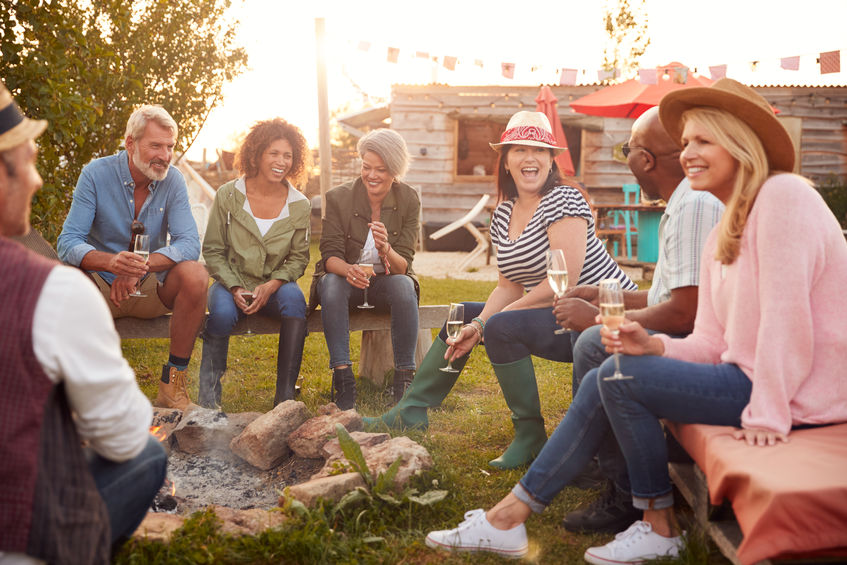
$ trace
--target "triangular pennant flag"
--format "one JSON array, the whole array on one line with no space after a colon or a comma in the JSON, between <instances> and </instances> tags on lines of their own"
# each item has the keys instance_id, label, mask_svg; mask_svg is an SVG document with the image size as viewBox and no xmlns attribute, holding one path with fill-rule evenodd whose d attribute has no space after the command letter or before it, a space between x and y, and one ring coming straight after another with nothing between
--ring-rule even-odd
<instances>
[{"instance_id":1,"label":"triangular pennant flag","mask_svg":"<svg viewBox=\"0 0 847 565\"><path fill-rule=\"evenodd\" d=\"M443 62L443 66L449 70L455 70L456 62L457 62L457 58L452 56L445 56Z\"/></svg>"},{"instance_id":2,"label":"triangular pennant flag","mask_svg":"<svg viewBox=\"0 0 847 565\"><path fill-rule=\"evenodd\" d=\"M387 52L387 61L393 63L397 63L399 56L399 48L392 47L388 47Z\"/></svg>"},{"instance_id":3,"label":"triangular pennant flag","mask_svg":"<svg viewBox=\"0 0 847 565\"><path fill-rule=\"evenodd\" d=\"M601 69L603 70L598 70L598 82L602 82L613 79L617 73L617 69L609 70Z\"/></svg>"},{"instance_id":4,"label":"triangular pennant flag","mask_svg":"<svg viewBox=\"0 0 847 565\"><path fill-rule=\"evenodd\" d=\"M829 52L824 52L820 53L820 70L821 74L836 73L840 73L840 51L833 51Z\"/></svg>"},{"instance_id":5,"label":"triangular pennant flag","mask_svg":"<svg viewBox=\"0 0 847 565\"><path fill-rule=\"evenodd\" d=\"M561 72L559 84L563 86L568 85L575 85L577 76L577 69L566 69L562 68Z\"/></svg>"},{"instance_id":6,"label":"triangular pennant flag","mask_svg":"<svg viewBox=\"0 0 847 565\"><path fill-rule=\"evenodd\" d=\"M722 65L710 66L709 65L710 77L713 80L718 80L726 77L727 67L726 63Z\"/></svg>"},{"instance_id":7,"label":"triangular pennant flag","mask_svg":"<svg viewBox=\"0 0 847 565\"><path fill-rule=\"evenodd\" d=\"M358 45L358 49L362 51L367 51L369 50L371 46L370 42L364 41L360 41Z\"/></svg>"},{"instance_id":8,"label":"triangular pennant flag","mask_svg":"<svg viewBox=\"0 0 847 565\"><path fill-rule=\"evenodd\" d=\"M781 68L787 70L791 70L795 71L799 70L800 56L793 56L791 57L787 57L781 58Z\"/></svg>"},{"instance_id":9,"label":"triangular pennant flag","mask_svg":"<svg viewBox=\"0 0 847 565\"><path fill-rule=\"evenodd\" d=\"M639 79L640 84L658 84L657 69L639 69L638 71Z\"/></svg>"},{"instance_id":10,"label":"triangular pennant flag","mask_svg":"<svg viewBox=\"0 0 847 565\"><path fill-rule=\"evenodd\" d=\"M416 54L416 58L420 58L427 59L429 58L429 53L427 52L417 51Z\"/></svg>"},{"instance_id":11,"label":"triangular pennant flag","mask_svg":"<svg viewBox=\"0 0 847 565\"><path fill-rule=\"evenodd\" d=\"M505 78L514 79L514 73L515 67L514 63L501 63L501 70L502 74Z\"/></svg>"}]
</instances>

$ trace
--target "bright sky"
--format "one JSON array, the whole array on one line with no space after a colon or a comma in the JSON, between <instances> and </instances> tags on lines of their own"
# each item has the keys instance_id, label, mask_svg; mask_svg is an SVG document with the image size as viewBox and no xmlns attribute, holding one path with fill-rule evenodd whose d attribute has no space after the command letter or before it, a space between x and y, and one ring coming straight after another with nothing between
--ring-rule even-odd
<instances>
[{"instance_id":1,"label":"bright sky","mask_svg":"<svg viewBox=\"0 0 847 565\"><path fill-rule=\"evenodd\" d=\"M606 37L602 19L604 2L596 0L541 0L507 3L472 0L430 0L421 3L392 0L301 2L290 0L235 0L234 14L241 22L237 41L247 49L250 69L224 88L224 101L214 110L188 156L199 160L205 146L209 160L215 161L215 148L234 149L234 138L258 120L279 116L300 127L311 145L316 146L319 140L315 17L325 17L329 111L346 106L353 111L389 101L391 84L423 84L435 82L457 85L484 84L540 85L558 84L560 68L586 69L577 82L596 83L596 71L601 68ZM708 75L708 66L728 64L727 75L750 84L847 84L847 0L713 0L687 3L676 0L645 0L650 44L640 63L643 68L677 61ZM815 60L820 52L842 50L842 72L820 76ZM779 71L781 57L800 56L800 71ZM513 81L501 76L501 62L516 64ZM441 66L445 55L459 60L453 72ZM398 63L387 62L387 47L399 48ZM417 51L429 53L430 59L415 58ZM359 49L360 42L370 42L369 51ZM751 61L759 61L756 72L751 71Z\"/></svg>"}]
</instances>

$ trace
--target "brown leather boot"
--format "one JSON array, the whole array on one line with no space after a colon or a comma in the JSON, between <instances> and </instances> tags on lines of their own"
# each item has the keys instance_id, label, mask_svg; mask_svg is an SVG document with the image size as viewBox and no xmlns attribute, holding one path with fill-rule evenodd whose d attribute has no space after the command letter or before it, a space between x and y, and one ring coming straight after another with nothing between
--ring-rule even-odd
<instances>
[{"instance_id":1,"label":"brown leather boot","mask_svg":"<svg viewBox=\"0 0 847 565\"><path fill-rule=\"evenodd\" d=\"M179 371L175 367L164 365L162 372L162 377L159 382L158 393L154 405L158 407L169 408L176 408L184 412L195 406L191 401L187 389L187 370Z\"/></svg>"}]
</instances>

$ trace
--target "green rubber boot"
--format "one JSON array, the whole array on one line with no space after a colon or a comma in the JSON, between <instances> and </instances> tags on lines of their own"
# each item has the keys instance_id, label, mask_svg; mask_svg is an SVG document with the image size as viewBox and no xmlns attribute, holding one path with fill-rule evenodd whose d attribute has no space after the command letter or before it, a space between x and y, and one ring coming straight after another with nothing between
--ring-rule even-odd
<instances>
[{"instance_id":1,"label":"green rubber boot","mask_svg":"<svg viewBox=\"0 0 847 565\"><path fill-rule=\"evenodd\" d=\"M468 358L468 354L453 361L452 365L458 372L446 372L439 370L448 364L443 358L449 346L437 336L416 372L412 382L400 401L389 411L379 417L364 417L363 421L366 429L377 429L383 426L394 428L415 428L426 429L428 425L427 408L438 406L452 389Z\"/></svg>"},{"instance_id":2,"label":"green rubber boot","mask_svg":"<svg viewBox=\"0 0 847 565\"><path fill-rule=\"evenodd\" d=\"M501 469L513 469L527 465L536 457L546 443L547 437L541 412L537 384L531 358L527 357L518 361L506 364L492 364L506 401L512 413L512 419L515 430L515 438L504 453L499 457L489 462L490 466Z\"/></svg>"}]
</instances>

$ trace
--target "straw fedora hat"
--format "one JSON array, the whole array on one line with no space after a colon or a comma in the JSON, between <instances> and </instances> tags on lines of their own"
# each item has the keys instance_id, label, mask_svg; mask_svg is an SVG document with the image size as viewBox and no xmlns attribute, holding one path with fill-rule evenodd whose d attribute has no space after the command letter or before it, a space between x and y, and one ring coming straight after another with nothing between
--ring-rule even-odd
<instances>
[{"instance_id":1,"label":"straw fedora hat","mask_svg":"<svg viewBox=\"0 0 847 565\"><path fill-rule=\"evenodd\" d=\"M501 143L488 143L496 152L506 145L523 145L549 148L553 150L556 156L566 149L557 145L549 120L544 113L533 111L519 111L511 117L506 128L501 137Z\"/></svg>"},{"instance_id":2,"label":"straw fedora hat","mask_svg":"<svg viewBox=\"0 0 847 565\"><path fill-rule=\"evenodd\" d=\"M660 102L659 114L661 123L673 139L679 144L682 133L681 117L686 110L696 107L713 107L730 113L748 125L762 142L771 169L789 172L793 170L795 159L795 148L789 133L776 117L772 108L765 99L751 88L732 79L725 78L717 81L709 87L695 87L676 90L665 95Z\"/></svg>"},{"instance_id":3,"label":"straw fedora hat","mask_svg":"<svg viewBox=\"0 0 847 565\"><path fill-rule=\"evenodd\" d=\"M10 149L26 141L35 139L44 132L47 126L47 120L31 120L25 117L18 107L4 83L0 80L0 151Z\"/></svg>"}]
</instances>

